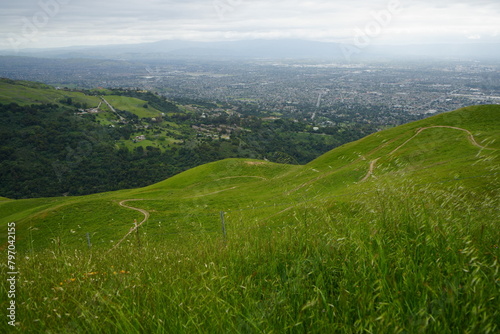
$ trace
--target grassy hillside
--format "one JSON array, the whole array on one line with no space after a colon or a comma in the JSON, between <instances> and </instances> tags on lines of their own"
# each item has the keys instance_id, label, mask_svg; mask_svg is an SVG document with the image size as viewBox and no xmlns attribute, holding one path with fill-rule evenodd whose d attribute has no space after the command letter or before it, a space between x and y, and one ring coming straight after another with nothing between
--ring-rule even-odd
<instances>
[{"instance_id":1,"label":"grassy hillside","mask_svg":"<svg viewBox=\"0 0 500 334\"><path fill-rule=\"evenodd\" d=\"M228 159L200 166L148 187L87 196L0 202L0 224L5 227L9 222L16 222L16 247L18 251L18 328L20 332L141 332L174 333L297 332L494 333L500 329L499 230L498 226L500 106L482 106L466 108L380 132L333 150L306 165L282 165L264 161L244 159ZM2 228L2 240L6 240L6 228ZM222 217L227 236L222 234ZM134 231L134 219L141 227ZM87 234L93 244L89 250Z\"/></svg>"},{"instance_id":2,"label":"grassy hillside","mask_svg":"<svg viewBox=\"0 0 500 334\"><path fill-rule=\"evenodd\" d=\"M88 107L98 107L100 100L97 96L88 96L82 93L59 90L53 87L44 84L26 81L17 81L6 79L0 79L0 103L7 104L12 103L16 103L20 105L28 105L42 103L50 103L59 104L61 99L72 98L76 102L88 105Z\"/></svg>"},{"instance_id":3,"label":"grassy hillside","mask_svg":"<svg viewBox=\"0 0 500 334\"><path fill-rule=\"evenodd\" d=\"M148 104L146 101L135 98L123 96L108 95L105 98L114 108L122 110L126 110L136 115L140 118L151 118L161 116L161 112L156 109L152 107L144 107Z\"/></svg>"},{"instance_id":4,"label":"grassy hillside","mask_svg":"<svg viewBox=\"0 0 500 334\"><path fill-rule=\"evenodd\" d=\"M88 108L95 108L101 105L100 110L105 111L111 111L109 107L105 104L101 104L101 96L105 96L105 98L115 109L128 111L136 115L140 118L155 117L162 115L160 111L152 107L145 107L148 101L130 97L112 95L111 91L103 89L93 91L94 96L85 94L81 92L75 92L62 89L57 89L51 86L40 83L27 81L18 81L7 79L0 79L0 103L4 104L15 103L21 105L42 104L61 104L70 97L72 105L79 104Z\"/></svg>"}]
</instances>

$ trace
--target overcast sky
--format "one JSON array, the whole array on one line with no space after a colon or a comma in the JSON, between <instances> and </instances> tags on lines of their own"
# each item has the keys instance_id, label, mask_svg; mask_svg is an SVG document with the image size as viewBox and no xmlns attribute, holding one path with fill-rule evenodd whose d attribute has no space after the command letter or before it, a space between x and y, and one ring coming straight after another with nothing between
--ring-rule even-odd
<instances>
[{"instance_id":1,"label":"overcast sky","mask_svg":"<svg viewBox=\"0 0 500 334\"><path fill-rule=\"evenodd\" d=\"M368 38L371 44L402 44L448 42L458 43L475 42L500 42L500 0L266 0L11 0L2 0L0 6L0 49L13 49L83 45L122 44L149 42L168 39L203 41L220 41L250 39L267 39L288 38L349 43L361 43Z\"/></svg>"}]
</instances>

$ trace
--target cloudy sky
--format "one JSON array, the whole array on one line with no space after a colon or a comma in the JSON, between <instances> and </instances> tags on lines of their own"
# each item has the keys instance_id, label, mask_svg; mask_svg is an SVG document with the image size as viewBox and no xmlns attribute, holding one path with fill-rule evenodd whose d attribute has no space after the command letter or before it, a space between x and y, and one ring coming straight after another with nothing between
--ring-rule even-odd
<instances>
[{"instance_id":1,"label":"cloudy sky","mask_svg":"<svg viewBox=\"0 0 500 334\"><path fill-rule=\"evenodd\" d=\"M362 43L364 38L375 44L402 44L448 42L458 43L475 42L500 42L500 0L291 0L15 0L0 2L0 49L14 49L84 45L121 44L149 42L168 39L203 41L220 41L250 39L269 39L288 38L349 43Z\"/></svg>"}]
</instances>

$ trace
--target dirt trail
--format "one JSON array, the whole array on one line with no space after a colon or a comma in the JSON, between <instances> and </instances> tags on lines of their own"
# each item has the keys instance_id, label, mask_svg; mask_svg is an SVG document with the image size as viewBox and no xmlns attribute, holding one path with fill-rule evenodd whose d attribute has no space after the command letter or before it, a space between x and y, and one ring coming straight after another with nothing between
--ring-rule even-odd
<instances>
[{"instance_id":1,"label":"dirt trail","mask_svg":"<svg viewBox=\"0 0 500 334\"><path fill-rule=\"evenodd\" d=\"M446 128L453 129L465 132L468 134L468 139L473 145L482 149L489 150L497 150L493 148L488 148L481 145L476 141L472 133L468 130L462 128L450 126L431 126L429 127L421 128L410 138L391 152L388 154L390 155L394 153L404 146L425 130L433 128Z\"/></svg>"},{"instance_id":2,"label":"dirt trail","mask_svg":"<svg viewBox=\"0 0 500 334\"><path fill-rule=\"evenodd\" d=\"M125 208L126 208L140 212L144 215L144 219L139 223L136 223L134 227L132 227L128 233L117 243L108 251L108 253L112 251L114 249L126 239L130 234L134 232L143 224L147 221L150 216L150 213L146 210L129 206L125 204L126 202L133 201L140 201L143 199L130 199L128 200L123 200L118 204L121 206Z\"/></svg>"},{"instance_id":3,"label":"dirt trail","mask_svg":"<svg viewBox=\"0 0 500 334\"><path fill-rule=\"evenodd\" d=\"M143 209L132 207L124 204L125 202L134 201L140 201L143 199L131 199L127 200L124 200L119 203L120 206L133 210L141 212L144 216L144 219L137 225L141 225L150 217L150 213L147 211Z\"/></svg>"},{"instance_id":4,"label":"dirt trail","mask_svg":"<svg viewBox=\"0 0 500 334\"><path fill-rule=\"evenodd\" d=\"M376 159L371 161L370 164L368 173L365 176L360 182L364 182L365 181L374 174L373 173L375 166L377 162L380 158L380 157Z\"/></svg>"},{"instance_id":5,"label":"dirt trail","mask_svg":"<svg viewBox=\"0 0 500 334\"><path fill-rule=\"evenodd\" d=\"M497 150L493 148L488 148L483 146L478 143L477 142L472 133L468 130L462 128L450 126L433 126L431 127L425 128L423 129L434 128L448 128L462 131L466 132L469 136L468 138L471 143L476 146L482 149L489 150Z\"/></svg>"},{"instance_id":6,"label":"dirt trail","mask_svg":"<svg viewBox=\"0 0 500 334\"><path fill-rule=\"evenodd\" d=\"M333 174L354 164L362 160L365 160L364 156L361 156L349 163L336 169L326 173L322 174L319 176L313 179L308 181L293 189L288 191L284 194L289 195L294 192L295 192L304 187L325 178L332 174ZM371 155L397 140L400 136L396 137L391 140L378 146L369 152L368 151L367 155Z\"/></svg>"},{"instance_id":7,"label":"dirt trail","mask_svg":"<svg viewBox=\"0 0 500 334\"><path fill-rule=\"evenodd\" d=\"M233 187L217 191L210 193L198 195L195 196L185 197L186 199L193 198L203 197L212 195L227 191L232 190L237 188L239 187L235 186Z\"/></svg>"},{"instance_id":8,"label":"dirt trail","mask_svg":"<svg viewBox=\"0 0 500 334\"><path fill-rule=\"evenodd\" d=\"M400 145L395 149L387 155L392 155L408 143L425 130L435 128L447 128L462 131L467 133L469 142L473 145L481 149L488 150L497 150L493 148L488 148L481 145L477 142L473 135L469 130L457 127L449 126L439 125L437 126L433 126L421 128L410 138ZM373 173L376 163L381 157L380 157L370 162L370 165L368 173L365 176L360 182L366 181L369 177L373 175Z\"/></svg>"}]
</instances>

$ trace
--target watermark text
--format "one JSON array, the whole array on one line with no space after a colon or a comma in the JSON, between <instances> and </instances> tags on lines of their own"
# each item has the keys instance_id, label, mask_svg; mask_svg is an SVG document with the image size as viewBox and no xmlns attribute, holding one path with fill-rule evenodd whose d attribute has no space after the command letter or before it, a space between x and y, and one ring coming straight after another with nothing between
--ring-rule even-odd
<instances>
[{"instance_id":1,"label":"watermark text","mask_svg":"<svg viewBox=\"0 0 500 334\"><path fill-rule=\"evenodd\" d=\"M8 270L6 279L8 283L7 292L7 296L9 300L7 311L8 324L15 327L16 321L16 287L17 277L18 273L16 268L16 227L15 222L8 223L8 243L7 264Z\"/></svg>"},{"instance_id":2,"label":"watermark text","mask_svg":"<svg viewBox=\"0 0 500 334\"><path fill-rule=\"evenodd\" d=\"M66 5L73 0L39 0L38 3L39 10L35 12L32 16L25 16L21 18L22 26L19 33L11 33L8 39L12 49L17 52L22 46L31 41L34 41L40 33L40 31L48 25L51 19L60 13L62 6Z\"/></svg>"},{"instance_id":3,"label":"watermark text","mask_svg":"<svg viewBox=\"0 0 500 334\"><path fill-rule=\"evenodd\" d=\"M214 0L213 2L213 6L219 18L219 19L224 20L226 16L227 13L230 13L235 11L236 7L240 6L244 1L242 0Z\"/></svg>"},{"instance_id":4,"label":"watermark text","mask_svg":"<svg viewBox=\"0 0 500 334\"><path fill-rule=\"evenodd\" d=\"M353 32L353 37L352 44L343 44L340 46L343 54L346 60L350 61L353 55L359 54L365 48L371 45L373 39L381 35L385 29L391 24L395 15L399 14L402 10L400 0L390 0L385 9L370 12L371 18L373 19L366 23L364 28L356 27Z\"/></svg>"}]
</instances>

